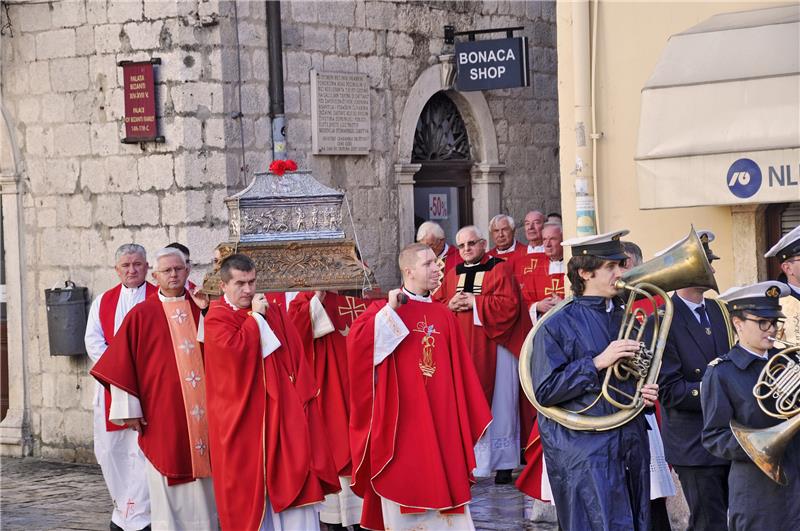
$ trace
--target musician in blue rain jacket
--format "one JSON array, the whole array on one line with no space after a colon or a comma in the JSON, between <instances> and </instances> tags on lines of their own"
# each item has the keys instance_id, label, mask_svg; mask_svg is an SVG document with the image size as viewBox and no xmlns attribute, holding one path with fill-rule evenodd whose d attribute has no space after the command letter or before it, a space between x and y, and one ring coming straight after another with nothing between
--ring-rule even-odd
<instances>
[{"instance_id":1,"label":"musician in blue rain jacket","mask_svg":"<svg viewBox=\"0 0 800 531\"><path fill-rule=\"evenodd\" d=\"M534 393L540 405L581 412L583 417L597 417L619 412L617 408L598 396L606 369L622 357L632 357L639 347L638 342L629 339L617 340L623 310L613 302L619 291L614 284L622 275L621 265L626 258L619 239L630 231L625 230L565 241L562 245L573 247L567 271L574 297L560 310L547 317L534 337L532 367ZM650 483L649 474L649 445L646 420L640 415L621 426L603 431L583 431L568 428L540 414L538 418L546 465L560 526L567 531L602 530L646 531L649 526ZM658 385L649 384L642 389L642 396L649 407L657 400ZM619 386L629 393L633 393L633 379Z\"/></svg>"},{"instance_id":2,"label":"musician in blue rain jacket","mask_svg":"<svg viewBox=\"0 0 800 531\"><path fill-rule=\"evenodd\" d=\"M710 363L702 380L701 395L704 424L702 437L705 448L714 455L730 461L728 526L731 531L787 531L800 529L800 438L793 437L782 456L781 465L788 486L783 486L772 480L753 463L732 432L730 425L732 420L748 428L762 429L777 425L784 420L769 416L762 410L753 394L754 387L769 359L779 353L772 340L783 317L778 298L789 293L789 287L775 280L744 287L734 287L718 297L727 303L739 341L730 352ZM770 398L762 403L769 410L775 413L775 400ZM766 386L759 386L760 391L767 391ZM789 355L797 362L796 353Z\"/></svg>"}]
</instances>

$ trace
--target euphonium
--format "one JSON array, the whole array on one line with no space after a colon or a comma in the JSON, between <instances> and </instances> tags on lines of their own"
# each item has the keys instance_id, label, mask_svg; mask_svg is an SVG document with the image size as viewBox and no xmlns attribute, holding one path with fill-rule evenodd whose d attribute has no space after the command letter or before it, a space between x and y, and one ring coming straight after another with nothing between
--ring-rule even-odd
<instances>
[{"instance_id":1,"label":"euphonium","mask_svg":"<svg viewBox=\"0 0 800 531\"><path fill-rule=\"evenodd\" d=\"M582 414L588 407L581 411L570 411L560 407L543 406L536 399L532 377L532 359L534 339L536 334L547 320L571 303L571 299L564 300L538 321L527 337L520 354L519 372L522 387L528 399L541 414L570 429L585 431L605 431L621 426L633 419L643 410L644 406L641 389L644 385L656 382L662 361L663 352L673 315L673 304L666 292L690 286L703 287L717 290L716 281L700 240L693 227L687 237L660 256L630 270L617 282L617 288L629 291L622 324L617 339L634 339L640 342L640 350L631 358L623 358L606 370L601 392L596 401L604 399L620 410L606 416L591 416ZM664 306L663 314L654 311L652 335L649 344L642 343L644 328L637 319L645 312L631 308L637 298L647 298L656 309L655 296L661 296ZM632 395L622 390L614 384L631 378L636 380L635 390Z\"/></svg>"},{"instance_id":2,"label":"euphonium","mask_svg":"<svg viewBox=\"0 0 800 531\"><path fill-rule=\"evenodd\" d=\"M787 481L781 467L781 462L786 446L800 428L800 372L800 345L794 344L771 357L763 369L753 389L753 394L763 412L771 417L788 420L769 428L759 429L747 428L734 420L730 422L731 430L739 443L754 463L772 480L782 485L786 485Z\"/></svg>"}]
</instances>

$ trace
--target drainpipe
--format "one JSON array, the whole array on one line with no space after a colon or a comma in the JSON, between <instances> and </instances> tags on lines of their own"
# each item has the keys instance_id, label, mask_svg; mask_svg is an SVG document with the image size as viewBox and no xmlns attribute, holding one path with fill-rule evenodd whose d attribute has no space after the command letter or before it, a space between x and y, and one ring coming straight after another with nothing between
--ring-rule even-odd
<instances>
[{"instance_id":1,"label":"drainpipe","mask_svg":"<svg viewBox=\"0 0 800 531\"><path fill-rule=\"evenodd\" d=\"M270 109L269 114L272 120L272 134L273 160L286 159L286 130L284 108L284 96L282 50L281 20L280 1L266 1L266 15L268 38L269 84Z\"/></svg>"},{"instance_id":2,"label":"drainpipe","mask_svg":"<svg viewBox=\"0 0 800 531\"><path fill-rule=\"evenodd\" d=\"M590 8L588 0L580 0L572 3L572 37L573 43L574 107L576 144L575 175L575 198L577 225L577 236L597 235L597 215L596 211L594 166L596 151L593 147L596 141L593 122L592 53L590 23Z\"/></svg>"}]
</instances>

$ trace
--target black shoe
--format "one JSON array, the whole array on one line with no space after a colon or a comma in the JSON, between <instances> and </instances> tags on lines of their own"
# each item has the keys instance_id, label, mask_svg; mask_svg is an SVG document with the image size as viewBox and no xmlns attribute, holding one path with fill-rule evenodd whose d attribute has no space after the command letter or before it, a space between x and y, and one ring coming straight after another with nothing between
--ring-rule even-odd
<instances>
[{"instance_id":1,"label":"black shoe","mask_svg":"<svg viewBox=\"0 0 800 531\"><path fill-rule=\"evenodd\" d=\"M495 484L510 484L512 481L512 470L508 469L503 470L497 470L495 478Z\"/></svg>"},{"instance_id":2,"label":"black shoe","mask_svg":"<svg viewBox=\"0 0 800 531\"><path fill-rule=\"evenodd\" d=\"M148 525L140 530L138 531L151 531L151 526L149 523Z\"/></svg>"},{"instance_id":3,"label":"black shoe","mask_svg":"<svg viewBox=\"0 0 800 531\"><path fill-rule=\"evenodd\" d=\"M112 521L110 523L110 531L124 531L122 527L119 526Z\"/></svg>"}]
</instances>

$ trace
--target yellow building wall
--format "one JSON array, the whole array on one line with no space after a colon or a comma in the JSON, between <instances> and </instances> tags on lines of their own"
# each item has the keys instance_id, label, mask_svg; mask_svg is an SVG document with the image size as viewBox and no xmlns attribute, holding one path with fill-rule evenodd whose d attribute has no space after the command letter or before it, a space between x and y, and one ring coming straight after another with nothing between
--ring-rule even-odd
<instances>
[{"instance_id":1,"label":"yellow building wall","mask_svg":"<svg viewBox=\"0 0 800 531\"><path fill-rule=\"evenodd\" d=\"M627 228L632 232L625 238L641 245L646 261L654 253L686 235L692 222L697 229L710 229L718 236L712 247L721 260L714 263L721 292L737 282L756 280L756 270L739 264L739 272L734 271L733 248L741 248L741 243L734 241L732 207L701 207L654 210L640 210L638 204L639 195L634 162L640 114L640 91L655 67L670 35L681 32L718 13L741 11L776 5L759 2L630 2L600 1L598 8L595 97L597 128L604 136L598 141L597 176L598 233ZM557 2L558 95L559 99L561 192L565 239L576 236L575 195L574 190L576 150L574 108L574 68L572 32L573 2ZM587 122L587 136L592 126Z\"/></svg>"}]
</instances>

